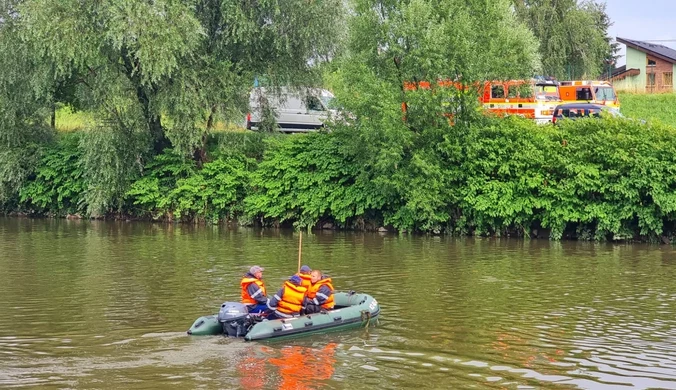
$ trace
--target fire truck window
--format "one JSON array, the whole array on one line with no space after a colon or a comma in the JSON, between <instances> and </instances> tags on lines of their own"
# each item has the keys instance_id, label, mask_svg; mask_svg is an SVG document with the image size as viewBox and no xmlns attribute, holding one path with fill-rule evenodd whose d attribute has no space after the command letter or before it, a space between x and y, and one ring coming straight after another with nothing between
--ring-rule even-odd
<instances>
[{"instance_id":1,"label":"fire truck window","mask_svg":"<svg viewBox=\"0 0 676 390\"><path fill-rule=\"evenodd\" d=\"M491 88L491 98L505 98L504 87L503 85L493 85Z\"/></svg>"},{"instance_id":2,"label":"fire truck window","mask_svg":"<svg viewBox=\"0 0 676 390\"><path fill-rule=\"evenodd\" d=\"M577 88L576 91L576 100L588 100L586 101L592 100L592 96L591 91L589 88Z\"/></svg>"},{"instance_id":3,"label":"fire truck window","mask_svg":"<svg viewBox=\"0 0 676 390\"><path fill-rule=\"evenodd\" d=\"M508 93L507 97L510 98L517 98L518 96L518 87L515 85L509 85L508 88Z\"/></svg>"},{"instance_id":4,"label":"fire truck window","mask_svg":"<svg viewBox=\"0 0 676 390\"><path fill-rule=\"evenodd\" d=\"M612 87L607 86L609 87L596 87L594 93L595 91L596 99L599 100L615 100L615 95Z\"/></svg>"},{"instance_id":5,"label":"fire truck window","mask_svg":"<svg viewBox=\"0 0 676 390\"><path fill-rule=\"evenodd\" d=\"M518 93L519 97L524 98L532 98L534 95L534 93L532 85L528 84L521 84L518 89Z\"/></svg>"}]
</instances>

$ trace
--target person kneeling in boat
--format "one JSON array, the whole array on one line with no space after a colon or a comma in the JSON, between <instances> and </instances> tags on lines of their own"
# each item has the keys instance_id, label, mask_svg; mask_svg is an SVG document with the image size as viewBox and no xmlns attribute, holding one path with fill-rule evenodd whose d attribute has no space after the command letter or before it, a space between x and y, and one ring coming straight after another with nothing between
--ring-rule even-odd
<instances>
[{"instance_id":1,"label":"person kneeling in boat","mask_svg":"<svg viewBox=\"0 0 676 390\"><path fill-rule=\"evenodd\" d=\"M309 289L311 285L311 274L312 270L309 266L305 265L303 265L300 269L298 273L295 274L300 277L302 281L302 286L303 286Z\"/></svg>"},{"instance_id":2,"label":"person kneeling in boat","mask_svg":"<svg viewBox=\"0 0 676 390\"><path fill-rule=\"evenodd\" d=\"M255 265L250 268L248 273L244 275L240 283L241 285L241 302L246 305L249 313L261 314L268 309L267 304L268 300L264 283L262 280L262 274L265 268Z\"/></svg>"},{"instance_id":3,"label":"person kneeling in boat","mask_svg":"<svg viewBox=\"0 0 676 390\"><path fill-rule=\"evenodd\" d=\"M282 287L273 297L268 300L268 308L274 311L266 317L269 319L284 318L289 318L300 315L300 313L307 289L302 284L302 279L297 275L293 275L286 281Z\"/></svg>"},{"instance_id":4,"label":"person kneeling in boat","mask_svg":"<svg viewBox=\"0 0 676 390\"><path fill-rule=\"evenodd\" d=\"M304 314L309 314L318 313L324 310L332 310L334 307L334 290L331 278L323 275L320 270L315 269L311 273L311 285L307 292L304 308Z\"/></svg>"}]
</instances>

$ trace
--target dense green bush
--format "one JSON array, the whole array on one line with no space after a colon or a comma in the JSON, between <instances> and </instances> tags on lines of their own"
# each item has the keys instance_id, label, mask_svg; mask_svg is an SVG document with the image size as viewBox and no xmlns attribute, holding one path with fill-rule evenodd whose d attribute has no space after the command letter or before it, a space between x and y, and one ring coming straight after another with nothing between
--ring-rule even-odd
<instances>
[{"instance_id":1,"label":"dense green bush","mask_svg":"<svg viewBox=\"0 0 676 390\"><path fill-rule=\"evenodd\" d=\"M320 221L328 219L343 224L349 223L355 218L371 215L373 210L378 210L383 204L383 197L376 187L361 174L361 167L352 149L346 139L344 133L317 133L301 136L294 136L269 140L269 149L251 178L252 190L245 202L248 215L280 222L291 221L300 226L311 226Z\"/></svg>"},{"instance_id":2,"label":"dense green bush","mask_svg":"<svg viewBox=\"0 0 676 390\"><path fill-rule=\"evenodd\" d=\"M461 232L471 229L480 234L491 233L504 233L506 229L516 228L518 233L529 232L532 225L542 217L542 211L553 208L552 200L542 195L548 185L548 181L555 164L552 159L556 155L557 131L551 126L539 126L530 121L511 117L503 120L497 119L490 120L483 126L473 126L462 142L465 151L460 164L463 177L457 188L462 214L456 223Z\"/></svg>"},{"instance_id":3,"label":"dense green bush","mask_svg":"<svg viewBox=\"0 0 676 390\"><path fill-rule=\"evenodd\" d=\"M194 161L176 155L169 149L157 156L148 165L143 177L133 183L127 195L136 208L131 211L135 214L155 219L180 220L206 220L214 222L224 219L242 215L243 204L251 168L255 167L255 160L242 156L221 156L203 165L201 169L197 169Z\"/></svg>"},{"instance_id":4,"label":"dense green bush","mask_svg":"<svg viewBox=\"0 0 676 390\"><path fill-rule=\"evenodd\" d=\"M279 135L248 132L224 132L214 134L208 141L210 160L198 168L194 160L177 155L170 148L156 156L146 165L142 177L131 184L131 188L127 192L127 202L132 205L127 212L133 215L155 219L193 221L207 221L215 223L221 220L237 218L244 220L244 199L248 192L251 173L256 167L258 160L262 159L266 145L263 139L276 137Z\"/></svg>"},{"instance_id":5,"label":"dense green bush","mask_svg":"<svg viewBox=\"0 0 676 390\"><path fill-rule=\"evenodd\" d=\"M562 144L549 171L552 176L544 194L552 203L542 219L559 231L567 224L577 223L598 238L610 235L619 238L631 237L635 234L651 237L662 235L666 226L670 226L674 221L676 205L676 130L662 125L648 125L638 121L607 118L603 121L588 120L564 124L558 129Z\"/></svg>"},{"instance_id":6,"label":"dense green bush","mask_svg":"<svg viewBox=\"0 0 676 390\"><path fill-rule=\"evenodd\" d=\"M540 126L519 118L484 118L469 126L435 126L421 129L412 137L400 137L404 144L390 142L407 128L385 130L366 124L335 125L332 132L287 136L240 133L210 140L210 160L200 167L192 160L167 150L144 165L141 177L132 183L125 194L123 214L150 219L217 222L236 218L245 223L258 220L265 225L292 224L299 227L311 227L330 222L338 227L364 229L389 226L399 230L455 234L530 236L534 229L549 232L550 238L575 237L586 239L657 239L673 236L676 219L676 130L672 127L633 120L611 118L564 121L556 126ZM46 214L84 213L87 207L81 195L87 187L77 133L63 137L43 156L41 165L20 191L19 209Z\"/></svg>"},{"instance_id":7,"label":"dense green bush","mask_svg":"<svg viewBox=\"0 0 676 390\"><path fill-rule=\"evenodd\" d=\"M83 166L79 147L80 135L75 133L72 134L63 134L54 146L46 151L35 173L19 191L19 199L23 209L30 213L63 215L68 214L76 214L84 212L86 208L83 202L83 194L86 188L86 184L83 175Z\"/></svg>"}]
</instances>

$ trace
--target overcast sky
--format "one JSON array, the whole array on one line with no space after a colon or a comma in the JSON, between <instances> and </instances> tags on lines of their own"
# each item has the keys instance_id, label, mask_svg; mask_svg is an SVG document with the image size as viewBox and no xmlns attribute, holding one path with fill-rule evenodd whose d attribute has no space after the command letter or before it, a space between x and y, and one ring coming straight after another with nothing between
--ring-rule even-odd
<instances>
[{"instance_id":1,"label":"overcast sky","mask_svg":"<svg viewBox=\"0 0 676 390\"><path fill-rule=\"evenodd\" d=\"M607 13L614 24L609 29L609 35L614 38L618 37L642 41L659 40L671 40L671 42L652 42L676 49L676 0L606 0ZM623 57L618 60L618 65L623 65L626 61ZM623 50L619 53L624 57L625 45L620 45Z\"/></svg>"}]
</instances>

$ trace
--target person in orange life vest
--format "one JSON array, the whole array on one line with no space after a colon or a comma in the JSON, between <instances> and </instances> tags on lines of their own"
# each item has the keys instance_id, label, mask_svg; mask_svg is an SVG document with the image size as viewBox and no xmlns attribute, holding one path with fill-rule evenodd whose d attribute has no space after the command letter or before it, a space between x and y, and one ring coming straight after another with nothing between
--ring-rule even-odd
<instances>
[{"instance_id":1,"label":"person in orange life vest","mask_svg":"<svg viewBox=\"0 0 676 390\"><path fill-rule=\"evenodd\" d=\"M282 287L273 297L268 300L268 308L275 311L268 315L268 319L285 318L289 318L300 315L300 313L307 289L303 287L301 278L297 275L293 275L286 281Z\"/></svg>"},{"instance_id":2,"label":"person in orange life vest","mask_svg":"<svg viewBox=\"0 0 676 390\"><path fill-rule=\"evenodd\" d=\"M311 284L311 273L312 269L308 266L307 265L303 265L300 269L298 273L295 275L297 275L301 278L303 286L309 289L309 288Z\"/></svg>"},{"instance_id":3,"label":"person in orange life vest","mask_svg":"<svg viewBox=\"0 0 676 390\"><path fill-rule=\"evenodd\" d=\"M320 270L315 269L311 273L311 285L307 292L304 306L305 308L304 313L307 314L317 313L323 310L332 310L334 307L334 299L333 295L334 291L331 278L322 275Z\"/></svg>"},{"instance_id":4,"label":"person in orange life vest","mask_svg":"<svg viewBox=\"0 0 676 390\"><path fill-rule=\"evenodd\" d=\"M241 302L246 305L249 312L252 313L261 313L267 310L267 304L268 300L264 283L262 280L262 274L265 268L255 265L250 268L248 273L244 275L240 283L241 285Z\"/></svg>"}]
</instances>

